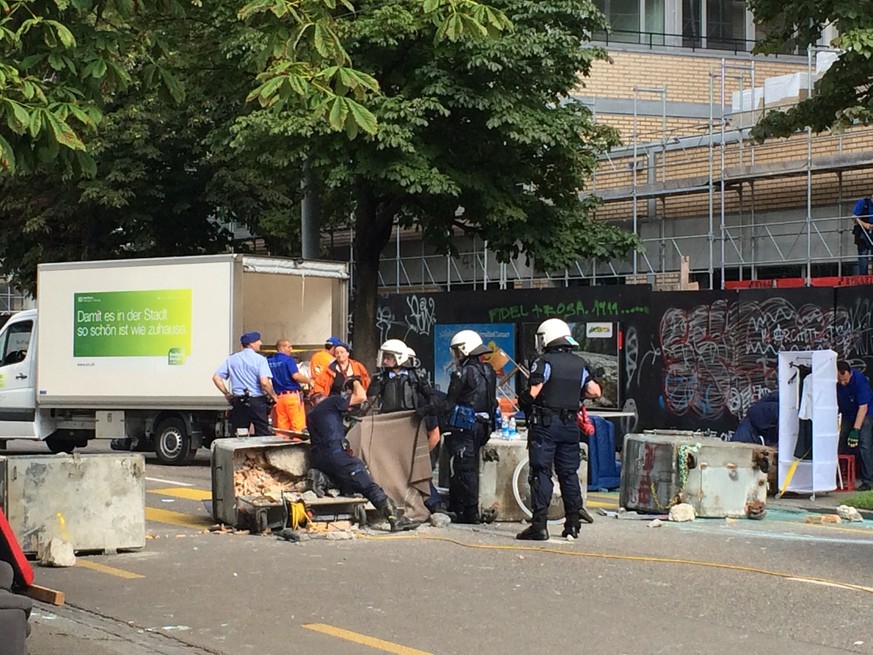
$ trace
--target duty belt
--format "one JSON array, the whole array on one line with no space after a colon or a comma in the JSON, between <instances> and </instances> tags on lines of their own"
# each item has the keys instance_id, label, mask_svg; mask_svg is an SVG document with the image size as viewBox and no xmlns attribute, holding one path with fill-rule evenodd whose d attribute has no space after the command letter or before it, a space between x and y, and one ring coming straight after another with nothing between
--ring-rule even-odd
<instances>
[{"instance_id":1,"label":"duty belt","mask_svg":"<svg viewBox=\"0 0 873 655\"><path fill-rule=\"evenodd\" d=\"M558 409L542 406L537 406L535 405L533 410L541 415L547 415L551 417L557 416L561 420L565 422L571 420L575 420L577 410L573 409Z\"/></svg>"}]
</instances>

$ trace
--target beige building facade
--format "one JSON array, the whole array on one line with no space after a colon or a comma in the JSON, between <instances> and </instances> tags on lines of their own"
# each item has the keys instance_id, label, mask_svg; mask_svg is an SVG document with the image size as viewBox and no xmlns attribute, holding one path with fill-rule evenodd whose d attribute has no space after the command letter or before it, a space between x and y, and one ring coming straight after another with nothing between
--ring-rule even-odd
<instances>
[{"instance_id":1,"label":"beige building facade","mask_svg":"<svg viewBox=\"0 0 873 655\"><path fill-rule=\"evenodd\" d=\"M826 31L820 45L807 51L760 57L750 52L760 34L742 0L596 0L613 25L612 33L595 35L594 44L608 49L609 61L597 61L590 77L582 80L571 100L587 105L599 121L617 129L623 144L601 157L596 174L582 194L594 193L604 200L596 216L639 234L646 251L627 261L581 261L570 271L544 271L518 262L498 264L482 242L460 241L458 259L432 255L413 235L399 234L383 260L382 282L385 290L423 289L535 287L674 280L683 265L700 288L720 288L730 281L844 275L856 272L857 254L852 233L852 209L857 198L873 193L873 129L861 126L840 132L805 133L755 144L750 129L767 113L789 107L815 92L815 83L839 54L826 46L835 35L833 28Z\"/></svg>"}]
</instances>

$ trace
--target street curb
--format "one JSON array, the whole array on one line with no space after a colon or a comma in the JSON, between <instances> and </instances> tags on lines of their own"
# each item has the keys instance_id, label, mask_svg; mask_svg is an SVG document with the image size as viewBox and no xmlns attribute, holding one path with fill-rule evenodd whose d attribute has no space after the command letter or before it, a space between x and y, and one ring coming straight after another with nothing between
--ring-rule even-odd
<instances>
[{"instance_id":1,"label":"street curb","mask_svg":"<svg viewBox=\"0 0 873 655\"><path fill-rule=\"evenodd\" d=\"M838 514L836 506L824 506L798 507L794 505L781 506L777 500L775 503L767 503L767 508L779 510L801 512L817 514L830 514L835 515ZM857 510L864 519L873 521L873 511L862 509Z\"/></svg>"}]
</instances>

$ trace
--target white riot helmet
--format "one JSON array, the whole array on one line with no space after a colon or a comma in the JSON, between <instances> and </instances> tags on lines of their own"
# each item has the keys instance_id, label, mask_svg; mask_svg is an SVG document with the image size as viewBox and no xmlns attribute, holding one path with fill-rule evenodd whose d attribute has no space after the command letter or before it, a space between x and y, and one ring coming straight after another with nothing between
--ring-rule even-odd
<instances>
[{"instance_id":1,"label":"white riot helmet","mask_svg":"<svg viewBox=\"0 0 873 655\"><path fill-rule=\"evenodd\" d=\"M417 357L416 352L410 347L408 347L408 359L405 365L410 368L417 368L421 366L421 362Z\"/></svg>"},{"instance_id":2,"label":"white riot helmet","mask_svg":"<svg viewBox=\"0 0 873 655\"><path fill-rule=\"evenodd\" d=\"M483 343L481 336L476 332L472 330L462 330L454 335L450 344L450 349L457 360L472 356L481 355L490 351Z\"/></svg>"},{"instance_id":3,"label":"white riot helmet","mask_svg":"<svg viewBox=\"0 0 873 655\"><path fill-rule=\"evenodd\" d=\"M410 350L404 342L398 339L389 339L382 344L377 354L377 367L384 367L383 360L386 354L394 357L398 366L404 365L410 357Z\"/></svg>"},{"instance_id":4,"label":"white riot helmet","mask_svg":"<svg viewBox=\"0 0 873 655\"><path fill-rule=\"evenodd\" d=\"M541 323L536 332L535 347L538 354L543 354L547 347L566 346L578 346L577 342L572 338L570 329L567 323L562 320L556 318L552 318Z\"/></svg>"}]
</instances>

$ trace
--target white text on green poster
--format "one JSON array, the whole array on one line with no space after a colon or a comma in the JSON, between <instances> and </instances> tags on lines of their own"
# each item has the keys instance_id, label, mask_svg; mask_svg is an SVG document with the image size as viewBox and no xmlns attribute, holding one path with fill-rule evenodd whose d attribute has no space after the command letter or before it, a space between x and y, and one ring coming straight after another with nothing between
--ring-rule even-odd
<instances>
[{"instance_id":1,"label":"white text on green poster","mask_svg":"<svg viewBox=\"0 0 873 655\"><path fill-rule=\"evenodd\" d=\"M74 357L166 357L170 365L182 364L191 351L191 289L163 289L157 290L78 293L74 295Z\"/></svg>"}]
</instances>

